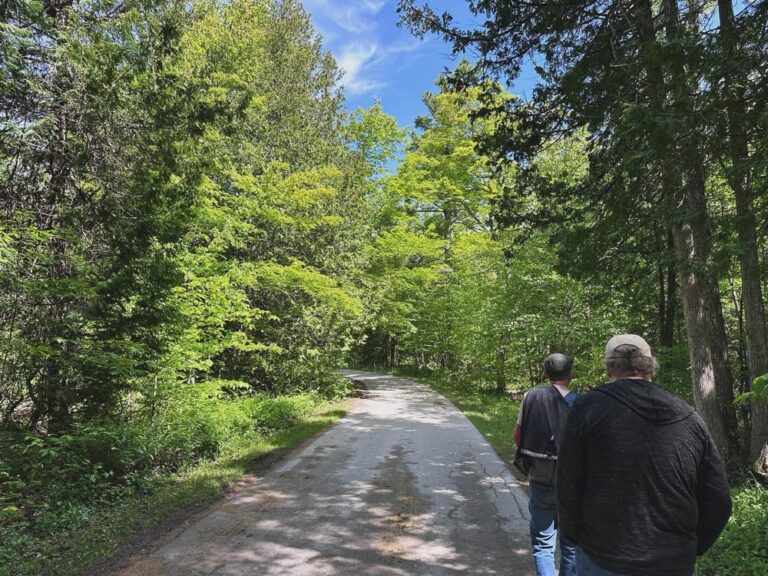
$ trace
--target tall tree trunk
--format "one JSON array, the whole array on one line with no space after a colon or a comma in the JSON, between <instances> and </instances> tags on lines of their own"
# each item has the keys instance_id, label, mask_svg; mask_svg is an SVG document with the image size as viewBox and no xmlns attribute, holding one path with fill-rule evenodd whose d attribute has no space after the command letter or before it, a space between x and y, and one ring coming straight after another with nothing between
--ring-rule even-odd
<instances>
[{"instance_id":1,"label":"tall tree trunk","mask_svg":"<svg viewBox=\"0 0 768 576\"><path fill-rule=\"evenodd\" d=\"M733 405L733 381L727 354L727 341L719 289L709 269L711 254L710 238L707 228L707 212L702 178L688 170L689 181L685 184L680 204L680 212L686 215L686 219L672 226L676 254L682 266L680 272L681 297L685 319L693 381L693 396L696 407L704 419L724 459L729 459L737 453L737 444L735 412Z\"/></svg>"},{"instance_id":2,"label":"tall tree trunk","mask_svg":"<svg viewBox=\"0 0 768 576\"><path fill-rule=\"evenodd\" d=\"M700 79L677 58L670 67L670 84L673 110L679 118L688 118L684 123L676 122L673 137L678 144L679 160L684 172L684 186L678 199L685 218L672 226L676 252L687 267L681 271L681 284L687 287L682 290L694 384L694 400L699 411L711 426L710 430L726 460L733 458L738 453L738 431L734 406L733 378L728 359L727 340L720 293L716 275L712 270L712 251L709 216L706 198L705 173L702 155L698 145L700 129L695 123L695 87ZM670 45L684 45L677 0L664 0L663 7L667 40Z\"/></svg>"},{"instance_id":3,"label":"tall tree trunk","mask_svg":"<svg viewBox=\"0 0 768 576\"><path fill-rule=\"evenodd\" d=\"M496 390L500 393L505 392L507 383L506 374L506 352L510 337L510 333L509 328L505 326L500 337L499 344L496 353Z\"/></svg>"},{"instance_id":4,"label":"tall tree trunk","mask_svg":"<svg viewBox=\"0 0 768 576\"><path fill-rule=\"evenodd\" d=\"M662 314L660 320L660 328L661 332L660 343L662 346L671 347L674 343L675 320L677 315L677 279L675 263L674 246L674 241L670 230L667 234L667 253L668 263L660 268L660 290L665 291L665 300Z\"/></svg>"},{"instance_id":5,"label":"tall tree trunk","mask_svg":"<svg viewBox=\"0 0 768 576\"><path fill-rule=\"evenodd\" d=\"M45 405L42 411L48 420L47 427L50 432L66 431L71 425L71 383L66 374L66 356L70 353L65 325L71 302L71 297L54 292L49 295L48 313L50 332L47 336L49 348L53 351L46 360L46 367L42 375L44 391L41 396ZM66 95L71 86L67 70L55 70L52 85L56 103L53 112L56 124L55 136L47 147L49 217L43 227L55 232L66 229L67 184L70 178L72 168L67 153L69 133L69 113ZM63 238L54 236L49 242L49 254L48 277L54 284L71 276L71 268L67 260L67 241ZM46 5L46 11L55 21L56 30L63 31L68 25L68 10L72 5L72 0L50 0ZM60 33L57 43L64 42Z\"/></svg>"},{"instance_id":6,"label":"tall tree trunk","mask_svg":"<svg viewBox=\"0 0 768 576\"><path fill-rule=\"evenodd\" d=\"M768 372L768 337L762 291L760 266L753 201L753 194L746 123L747 119L743 88L744 80L739 72L739 39L731 0L718 0L720 19L720 42L726 61L723 66L730 151L732 170L729 180L734 191L737 211L737 229L740 246L739 255L741 271L743 308L745 325L747 362L750 381ZM768 476L768 400L755 399L752 405L751 431L749 455L754 471Z\"/></svg>"},{"instance_id":7,"label":"tall tree trunk","mask_svg":"<svg viewBox=\"0 0 768 576\"><path fill-rule=\"evenodd\" d=\"M725 328L717 282L710 273L711 251L702 162L694 140L677 124L669 125L669 144L662 150L657 150L665 196L672 201L677 218L671 225L674 250L678 265L681 298L683 306L692 372L694 402L705 421L724 459L728 460L734 453L735 413L733 409L733 383L727 356ZM637 4L638 35L643 45L641 56L648 78L648 92L650 109L657 114L668 116L667 101L671 101L675 113L691 118L692 106L689 81L682 66L673 66L668 82L657 60L657 38L651 1L646 0ZM663 0L665 31L669 42L679 41L677 4L674 0Z\"/></svg>"},{"instance_id":8,"label":"tall tree trunk","mask_svg":"<svg viewBox=\"0 0 768 576\"><path fill-rule=\"evenodd\" d=\"M667 270L667 303L666 316L664 320L661 343L665 346L670 347L674 345L675 326L678 308L677 303L677 282L676 273L674 265L670 265Z\"/></svg>"},{"instance_id":9,"label":"tall tree trunk","mask_svg":"<svg viewBox=\"0 0 768 576\"><path fill-rule=\"evenodd\" d=\"M746 355L745 337L742 294L737 287L734 273L731 269L729 272L729 283L730 287L732 304L736 313L738 335L735 339L738 341L737 354L739 365L737 380L736 392L741 393L746 392L750 389ZM733 336L729 340L734 341Z\"/></svg>"},{"instance_id":10,"label":"tall tree trunk","mask_svg":"<svg viewBox=\"0 0 768 576\"><path fill-rule=\"evenodd\" d=\"M663 335L665 319L667 314L667 308L666 310L667 301L666 297L665 268L661 262L658 266L658 288L659 292L658 301L658 323L660 338L660 340L663 340Z\"/></svg>"}]
</instances>

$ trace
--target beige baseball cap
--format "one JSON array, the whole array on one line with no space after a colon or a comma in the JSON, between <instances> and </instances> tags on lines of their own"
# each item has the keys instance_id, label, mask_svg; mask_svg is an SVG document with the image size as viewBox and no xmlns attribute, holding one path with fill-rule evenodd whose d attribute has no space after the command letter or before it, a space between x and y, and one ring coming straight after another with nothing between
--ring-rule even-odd
<instances>
[{"instance_id":1,"label":"beige baseball cap","mask_svg":"<svg viewBox=\"0 0 768 576\"><path fill-rule=\"evenodd\" d=\"M636 348L640 355L648 358L652 358L651 348L643 338L634 334L621 334L613 337L608 341L605 351L605 357L608 358L619 356L624 357L632 354Z\"/></svg>"}]
</instances>

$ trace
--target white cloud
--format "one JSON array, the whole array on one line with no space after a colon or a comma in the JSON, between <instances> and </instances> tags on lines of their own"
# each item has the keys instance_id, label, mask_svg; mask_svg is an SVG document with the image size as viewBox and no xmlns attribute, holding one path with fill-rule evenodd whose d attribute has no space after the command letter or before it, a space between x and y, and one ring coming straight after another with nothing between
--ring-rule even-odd
<instances>
[{"instance_id":1,"label":"white cloud","mask_svg":"<svg viewBox=\"0 0 768 576\"><path fill-rule=\"evenodd\" d=\"M367 11L360 10L360 6L336 6L329 10L327 14L330 19L339 27L353 34L363 34L372 31L376 25L375 21Z\"/></svg>"},{"instance_id":2,"label":"white cloud","mask_svg":"<svg viewBox=\"0 0 768 576\"><path fill-rule=\"evenodd\" d=\"M337 0L304 0L303 4L306 10L312 15L316 22L329 21L335 26L353 34L365 34L375 29L376 25L375 17L390 0L368 0L344 2Z\"/></svg>"},{"instance_id":3,"label":"white cloud","mask_svg":"<svg viewBox=\"0 0 768 576\"><path fill-rule=\"evenodd\" d=\"M383 13L386 6L394 4L394 0L304 0L304 7L311 14L314 27L322 35L325 47L330 50L343 72L342 84L349 95L371 94L385 87L396 71L419 56L418 49L423 49L428 42L418 40L404 32L396 30L391 19L393 15Z\"/></svg>"},{"instance_id":4,"label":"white cloud","mask_svg":"<svg viewBox=\"0 0 768 576\"><path fill-rule=\"evenodd\" d=\"M350 43L342 47L336 59L339 66L344 72L343 83L348 92L357 94L369 92L384 86L383 82L373 77L366 75L371 64L376 62L379 49L376 43Z\"/></svg>"},{"instance_id":5,"label":"white cloud","mask_svg":"<svg viewBox=\"0 0 768 576\"><path fill-rule=\"evenodd\" d=\"M412 38L402 41L394 43L386 47L386 53L391 55L414 52L425 48L426 45L431 42L433 38L430 37L423 40Z\"/></svg>"},{"instance_id":6,"label":"white cloud","mask_svg":"<svg viewBox=\"0 0 768 576\"><path fill-rule=\"evenodd\" d=\"M372 14L376 14L387 4L389 0L364 0L363 3Z\"/></svg>"}]
</instances>

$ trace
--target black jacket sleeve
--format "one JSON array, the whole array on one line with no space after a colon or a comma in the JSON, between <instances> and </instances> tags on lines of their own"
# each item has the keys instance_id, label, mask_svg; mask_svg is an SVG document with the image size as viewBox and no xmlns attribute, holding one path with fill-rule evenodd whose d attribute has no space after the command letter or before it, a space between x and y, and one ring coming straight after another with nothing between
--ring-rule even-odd
<instances>
[{"instance_id":1,"label":"black jacket sleeve","mask_svg":"<svg viewBox=\"0 0 768 576\"><path fill-rule=\"evenodd\" d=\"M579 423L581 412L578 399L569 412L563 432L557 462L557 479L556 484L558 508L558 526L564 535L575 544L578 544L579 525L581 516L581 499L583 479L583 440L580 434L580 427Z\"/></svg>"},{"instance_id":2,"label":"black jacket sleeve","mask_svg":"<svg viewBox=\"0 0 768 576\"><path fill-rule=\"evenodd\" d=\"M716 448L711 438L707 432L706 437L707 443L699 471L699 479L697 489L697 501L699 513L697 528L697 554L702 555L712 546L726 525L732 510L732 501L723 465Z\"/></svg>"}]
</instances>

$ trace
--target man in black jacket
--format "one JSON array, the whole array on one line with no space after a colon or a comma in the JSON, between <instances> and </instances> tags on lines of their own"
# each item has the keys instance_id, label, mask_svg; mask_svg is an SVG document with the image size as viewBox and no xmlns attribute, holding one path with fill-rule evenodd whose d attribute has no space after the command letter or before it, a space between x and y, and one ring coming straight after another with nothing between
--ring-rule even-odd
<instances>
[{"instance_id":1,"label":"man in black jacket","mask_svg":"<svg viewBox=\"0 0 768 576\"><path fill-rule=\"evenodd\" d=\"M558 460L557 491L560 528L567 537L578 545L577 574L593 576L692 576L697 556L704 553L716 540L730 516L732 504L722 462L702 419L690 406L651 382L658 366L646 341L637 335L625 334L613 337L606 346L604 365L611 381L577 399L567 418Z\"/></svg>"}]
</instances>

